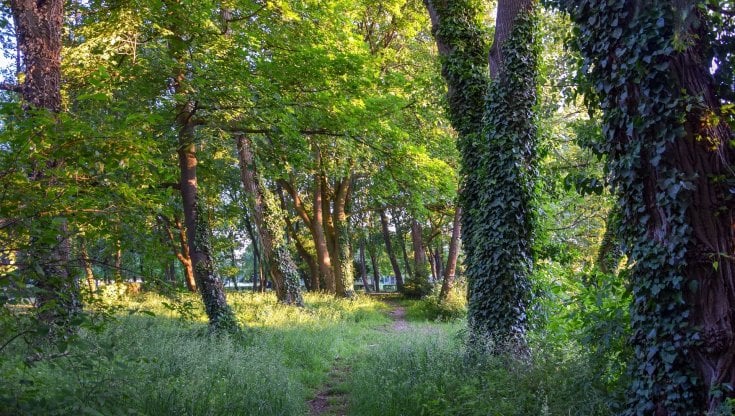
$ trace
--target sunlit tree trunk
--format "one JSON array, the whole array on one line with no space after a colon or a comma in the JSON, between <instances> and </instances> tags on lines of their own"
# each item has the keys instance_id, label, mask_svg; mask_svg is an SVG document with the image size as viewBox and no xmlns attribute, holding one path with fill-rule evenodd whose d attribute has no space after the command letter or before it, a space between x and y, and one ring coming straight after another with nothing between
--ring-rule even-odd
<instances>
[{"instance_id":1,"label":"sunlit tree trunk","mask_svg":"<svg viewBox=\"0 0 735 416\"><path fill-rule=\"evenodd\" d=\"M385 210L381 209L379 212L381 223L381 229L384 242L386 248L386 252L389 258L397 283L397 287L399 291L403 291L403 279L399 265L394 251L392 245L388 220Z\"/></svg>"},{"instance_id":2,"label":"sunlit tree trunk","mask_svg":"<svg viewBox=\"0 0 735 416\"><path fill-rule=\"evenodd\" d=\"M249 196L251 208L262 246L264 258L268 265L268 269L279 301L291 305L304 306L300 287L300 276L286 243L285 236L285 221L275 196L265 188L257 174L255 167L255 157L250 139L242 135L237 135L236 141L241 173L241 178L245 191Z\"/></svg>"},{"instance_id":3,"label":"sunlit tree trunk","mask_svg":"<svg viewBox=\"0 0 735 416\"><path fill-rule=\"evenodd\" d=\"M347 212L348 211L349 195L351 188L351 178L346 177L336 182L336 186L332 212L334 228L334 236L333 240L334 248L334 258L336 261L334 271L336 287L336 295L348 298L354 297L354 267L351 248L350 230Z\"/></svg>"},{"instance_id":4,"label":"sunlit tree trunk","mask_svg":"<svg viewBox=\"0 0 735 416\"><path fill-rule=\"evenodd\" d=\"M455 278L457 262L459 253L459 249L461 230L461 220L462 212L461 207L457 204L455 211L447 261L444 271L442 285L440 293L440 300L442 301L446 300L453 286Z\"/></svg>"}]
</instances>

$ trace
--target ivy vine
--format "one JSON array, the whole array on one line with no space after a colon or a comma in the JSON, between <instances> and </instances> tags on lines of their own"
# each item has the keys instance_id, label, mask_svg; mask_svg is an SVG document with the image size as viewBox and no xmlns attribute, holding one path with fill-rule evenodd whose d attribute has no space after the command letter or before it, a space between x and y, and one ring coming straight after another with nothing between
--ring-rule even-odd
<instances>
[{"instance_id":1,"label":"ivy vine","mask_svg":"<svg viewBox=\"0 0 735 416\"><path fill-rule=\"evenodd\" d=\"M536 136L535 119L536 93L535 80L538 50L534 34L537 19L534 10L525 10L517 16L510 35L503 45L503 65L497 78L491 82L486 100L483 135L479 139L468 144L463 153L476 154L476 159L464 166L466 189L473 189L475 201L468 201L469 195L463 195L462 199L472 220L464 228L465 233L471 235L472 248L467 255L466 270L469 286L469 313L472 336L487 337L496 347L524 347L527 324L526 309L531 288L529 277L533 266L532 241L535 218L532 203L534 197L537 172L535 161Z\"/></svg>"},{"instance_id":2,"label":"ivy vine","mask_svg":"<svg viewBox=\"0 0 735 416\"><path fill-rule=\"evenodd\" d=\"M600 105L603 112L603 141L599 146L606 155L609 180L620 202L620 233L631 261L630 285L633 299L631 311L634 358L630 368L631 382L626 415L700 415L708 392L692 361L704 335L692 321L692 301L698 292L699 282L686 271L707 261L693 235L689 211L697 186L711 186L706 173L684 169L677 158L681 141L692 141L702 147L702 138L692 138L686 129L704 120L702 116L707 110L702 97L688 94L674 65L689 50L695 49L700 65L707 70L707 51L692 47L706 45L702 29L704 2L697 1L672 3L663 1L647 2L628 0L562 0L560 4L570 15L576 26L576 45L583 58L581 73L586 77L586 99Z\"/></svg>"}]
</instances>

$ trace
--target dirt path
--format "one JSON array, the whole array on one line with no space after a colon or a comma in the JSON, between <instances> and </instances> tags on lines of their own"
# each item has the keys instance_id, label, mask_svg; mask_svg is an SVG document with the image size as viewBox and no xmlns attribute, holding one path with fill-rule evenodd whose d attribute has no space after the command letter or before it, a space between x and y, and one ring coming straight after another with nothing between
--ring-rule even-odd
<instances>
[{"instance_id":1,"label":"dirt path","mask_svg":"<svg viewBox=\"0 0 735 416\"><path fill-rule=\"evenodd\" d=\"M337 358L322 388L318 391L313 399L308 402L310 410L310 416L346 416L348 412L349 398L343 389L343 385L350 375L351 367ZM409 325L406 319L406 312L405 308L393 302L387 301L386 303L392 308L388 315L393 321L390 327L386 328L389 332L402 332L409 329Z\"/></svg>"}]
</instances>

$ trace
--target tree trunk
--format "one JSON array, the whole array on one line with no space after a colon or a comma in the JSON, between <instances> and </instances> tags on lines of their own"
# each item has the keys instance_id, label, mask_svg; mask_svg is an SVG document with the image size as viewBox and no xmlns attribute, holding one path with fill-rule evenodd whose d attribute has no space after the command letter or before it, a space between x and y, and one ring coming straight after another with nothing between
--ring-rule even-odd
<instances>
[{"instance_id":1,"label":"tree trunk","mask_svg":"<svg viewBox=\"0 0 735 416\"><path fill-rule=\"evenodd\" d=\"M23 84L12 89L21 94L25 107L31 109L44 109L54 114L61 112L61 55L63 23L63 0L36 1L32 0L11 0L10 5L19 53L22 57L24 72ZM28 257L31 262L40 266L27 268L39 272L36 277L37 299L39 306L44 312L40 314L40 318L46 321L65 325L81 310L78 282L68 270L71 248L67 221L63 218L37 218L33 227L38 230L37 234L31 236L31 245ZM30 173L34 179L40 180L46 171L63 166L63 161L50 159L45 162L47 169L36 167L37 171ZM56 181L54 177L46 178L52 186ZM55 303L55 307L43 308Z\"/></svg>"},{"instance_id":2,"label":"tree trunk","mask_svg":"<svg viewBox=\"0 0 735 416\"><path fill-rule=\"evenodd\" d=\"M392 246L390 234L389 230L388 219L384 209L379 210L381 222L381 228L384 241L386 249L386 253L388 254L390 261L392 267L395 275L398 290L401 291L403 290L403 280L400 268L394 252Z\"/></svg>"},{"instance_id":3,"label":"tree trunk","mask_svg":"<svg viewBox=\"0 0 735 416\"><path fill-rule=\"evenodd\" d=\"M350 240L349 221L347 215L349 196L351 185L351 178L344 178L336 184L336 193L334 198L333 221L335 233L334 244L335 260L336 258L335 271L336 294L341 297L350 298L355 297L354 286L354 264L350 244Z\"/></svg>"},{"instance_id":4,"label":"tree trunk","mask_svg":"<svg viewBox=\"0 0 735 416\"><path fill-rule=\"evenodd\" d=\"M242 135L238 135L236 141L242 181L246 193L249 197L254 220L259 234L265 260L268 264L268 269L272 279L278 299L285 304L303 306L303 301L300 286L300 276L285 241L285 221L275 196L266 189L257 175L253 150L249 139Z\"/></svg>"},{"instance_id":5,"label":"tree trunk","mask_svg":"<svg viewBox=\"0 0 735 416\"><path fill-rule=\"evenodd\" d=\"M526 310L530 295L530 274L532 270L532 203L535 180L535 128L534 123L536 54L534 35L533 2L529 0L499 0L497 10L495 37L489 58L491 80L475 68L482 67L479 61L484 45L480 29L474 25L477 9L469 1L425 0L432 22L432 30L444 61L442 73L448 85L449 112L452 124L459 133L459 147L462 158L463 181L460 201L464 214L462 218L465 237L466 273L468 278L470 343L492 348L493 352L510 351L525 352Z\"/></svg>"},{"instance_id":6,"label":"tree trunk","mask_svg":"<svg viewBox=\"0 0 735 416\"><path fill-rule=\"evenodd\" d=\"M371 243L368 247L368 252L370 257L372 269L373 276L374 282L373 280L374 288L375 292L380 292L380 272L378 262L377 254L374 245Z\"/></svg>"},{"instance_id":7,"label":"tree trunk","mask_svg":"<svg viewBox=\"0 0 735 416\"><path fill-rule=\"evenodd\" d=\"M398 241L402 254L405 268L407 276L407 280L411 280L414 276L414 272L411 267L411 262L407 253L405 237L405 233L400 224L400 222L397 217L393 217L394 221L393 220L396 231L396 234Z\"/></svg>"},{"instance_id":8,"label":"tree trunk","mask_svg":"<svg viewBox=\"0 0 735 416\"><path fill-rule=\"evenodd\" d=\"M194 104L189 101L180 106L176 122L179 128L179 146L178 150L180 173L180 190L182 199L188 246L196 284L200 291L210 325L213 329L230 331L237 329L237 324L234 314L227 303L225 292L222 282L216 274L210 244L210 230L207 216L205 214L205 206L198 194L196 146L194 142Z\"/></svg>"},{"instance_id":9,"label":"tree trunk","mask_svg":"<svg viewBox=\"0 0 735 416\"><path fill-rule=\"evenodd\" d=\"M114 278L115 282L120 283L123 281L122 272L122 252L121 243L119 239L115 242L114 265Z\"/></svg>"},{"instance_id":10,"label":"tree trunk","mask_svg":"<svg viewBox=\"0 0 735 416\"><path fill-rule=\"evenodd\" d=\"M181 222L178 216L174 216L173 224L166 216L160 214L156 217L159 225L163 230L168 238L169 245L174 255L181 263L184 274L184 281L187 288L192 293L197 291L197 287L193 269L185 227ZM173 234L171 231L172 226L176 228L179 235L179 250L177 250Z\"/></svg>"},{"instance_id":11,"label":"tree trunk","mask_svg":"<svg viewBox=\"0 0 735 416\"><path fill-rule=\"evenodd\" d=\"M634 359L630 367L633 376L626 415L651 414L655 416L721 414L723 400L735 398L735 268L735 205L732 200L733 166L735 162L729 111L724 111L712 74L718 67L712 63L712 50L721 48L726 40L713 36L712 16L700 1L653 2L625 1L616 8L585 9L570 5L569 13L580 29L578 44L586 62L597 68L589 73L604 113L605 149L614 187L618 190L621 209L621 233L632 265L629 277L633 300L631 312ZM592 24L609 18L626 20L616 28ZM625 54L610 53L625 47Z\"/></svg>"},{"instance_id":12,"label":"tree trunk","mask_svg":"<svg viewBox=\"0 0 735 416\"><path fill-rule=\"evenodd\" d=\"M360 271L361 278L365 292L368 293L370 292L370 288L368 284L367 277L367 270L365 250L365 242L364 238L361 238L360 241L359 251Z\"/></svg>"},{"instance_id":13,"label":"tree trunk","mask_svg":"<svg viewBox=\"0 0 735 416\"><path fill-rule=\"evenodd\" d=\"M459 252L459 247L461 231L461 220L462 212L461 208L458 204L455 208L455 213L453 223L452 235L450 242L446 268L444 269L443 280L440 295L440 301L446 301L454 283L457 263Z\"/></svg>"},{"instance_id":14,"label":"tree trunk","mask_svg":"<svg viewBox=\"0 0 735 416\"><path fill-rule=\"evenodd\" d=\"M413 275L408 278L404 285L404 292L407 296L416 297L422 297L427 295L430 291L429 277L430 271L430 266L427 257L423 239L423 233L421 224L416 219L411 219L411 236L413 253L414 271Z\"/></svg>"},{"instance_id":15,"label":"tree trunk","mask_svg":"<svg viewBox=\"0 0 735 416\"><path fill-rule=\"evenodd\" d=\"M80 248L80 252L85 273L86 281L91 295L96 289L96 283L90 259L88 253L85 238L80 238L79 242Z\"/></svg>"}]
</instances>

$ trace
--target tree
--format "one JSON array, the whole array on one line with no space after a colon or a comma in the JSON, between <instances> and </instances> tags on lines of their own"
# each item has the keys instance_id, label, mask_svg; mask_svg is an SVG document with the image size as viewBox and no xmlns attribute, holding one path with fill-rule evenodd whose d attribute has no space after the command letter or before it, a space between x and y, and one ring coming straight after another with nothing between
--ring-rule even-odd
<instances>
[{"instance_id":1,"label":"tree","mask_svg":"<svg viewBox=\"0 0 735 416\"><path fill-rule=\"evenodd\" d=\"M733 206L728 185L733 179L732 115L723 104L723 92L732 91L732 85L718 85L712 75L725 71L725 80L732 76L729 52L713 61L715 51L732 51L727 30L717 29L717 19L728 12L728 5L696 1L648 2L632 0L612 2L560 1L577 26L576 44L584 59L582 71L588 79L585 92L591 105L598 101L603 113L603 141L599 145L607 156L607 169L620 205L620 233L632 264L629 276L633 299L631 312L634 355L628 407L625 414L686 415L716 414L723 399L735 397L731 386L735 385L735 233L733 226Z\"/></svg>"},{"instance_id":2,"label":"tree","mask_svg":"<svg viewBox=\"0 0 735 416\"><path fill-rule=\"evenodd\" d=\"M286 242L285 229L286 224L275 197L264 185L261 178L257 174L254 154L250 139L241 135L236 137L238 155L240 163L242 183L249 197L249 201L262 246L265 258L269 265L269 270L279 300L284 303L303 307L303 301L300 289L300 277Z\"/></svg>"},{"instance_id":3,"label":"tree","mask_svg":"<svg viewBox=\"0 0 735 416\"><path fill-rule=\"evenodd\" d=\"M535 183L535 133L533 108L535 104L535 54L533 2L525 0L501 0L498 4L494 42L489 54L489 79L486 74L485 55L486 47L485 38L479 24L477 4L469 1L455 2L425 0L432 22L432 29L442 60L442 74L447 82L450 119L459 136L459 146L462 157L463 182L460 195L469 289L469 317L472 339L475 343L491 341L498 349L525 349L526 311L530 289L529 276L532 269L532 252L533 209L531 205Z\"/></svg>"},{"instance_id":4,"label":"tree","mask_svg":"<svg viewBox=\"0 0 735 416\"><path fill-rule=\"evenodd\" d=\"M64 1L58 0L39 2L28 0L12 0L10 6L16 33L17 47L22 57L23 81L21 85L2 85L3 89L20 92L27 115L33 119L34 115L41 121L38 125L40 140L53 148L64 137L60 132L58 114L62 109L61 90L61 56ZM80 309L78 282L69 271L71 245L67 218L53 214L53 208L50 213L35 212L36 222L32 228L30 239L30 248L26 254L26 265L24 272L32 272L39 292L37 296L43 320L67 323ZM48 187L58 187L57 175L64 166L64 161L52 156L45 160L31 160L31 171L27 172L32 181L41 181ZM42 120L49 114L53 121L49 124Z\"/></svg>"}]
</instances>

